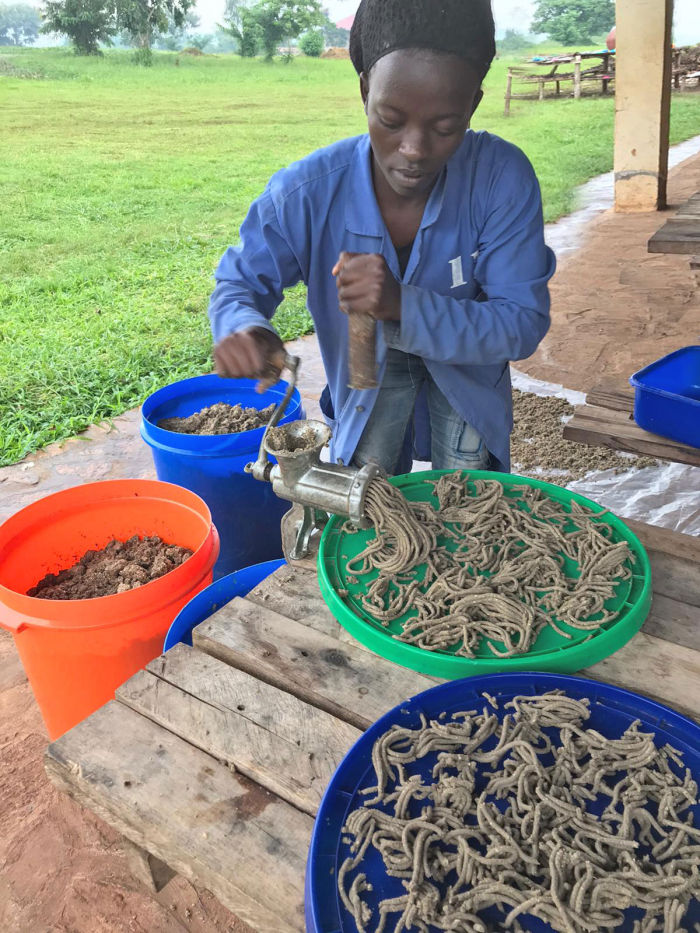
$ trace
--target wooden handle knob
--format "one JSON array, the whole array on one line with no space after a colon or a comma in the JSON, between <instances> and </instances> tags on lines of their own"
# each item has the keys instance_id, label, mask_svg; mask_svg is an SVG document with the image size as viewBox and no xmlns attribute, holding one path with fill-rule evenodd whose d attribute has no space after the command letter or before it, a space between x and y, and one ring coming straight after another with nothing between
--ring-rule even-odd
<instances>
[{"instance_id":1,"label":"wooden handle knob","mask_svg":"<svg viewBox=\"0 0 700 933\"><path fill-rule=\"evenodd\" d=\"M377 387L376 345L376 321L370 315L362 313L350 313L348 317L349 335L349 371L350 377L349 386L354 389L368 389Z\"/></svg>"}]
</instances>

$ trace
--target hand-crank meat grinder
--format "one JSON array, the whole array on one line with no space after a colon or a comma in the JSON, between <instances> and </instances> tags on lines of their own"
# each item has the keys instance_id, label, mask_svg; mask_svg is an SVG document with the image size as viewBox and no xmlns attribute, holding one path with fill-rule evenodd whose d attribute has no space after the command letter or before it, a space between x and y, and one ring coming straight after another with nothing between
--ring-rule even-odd
<instances>
[{"instance_id":1,"label":"hand-crank meat grinder","mask_svg":"<svg viewBox=\"0 0 700 933\"><path fill-rule=\"evenodd\" d=\"M360 527L369 527L364 512L365 495L370 481L382 472L378 466L371 464L356 468L321 462L320 453L330 440L331 432L325 423L315 420L299 420L277 427L284 413L296 386L300 358L286 355L285 366L292 374L285 395L270 419L263 435L257 460L246 465L245 470L258 480L271 482L274 491L279 497L303 505L303 519L298 523L295 543L290 555L292 559L298 560L308 555L310 538L314 531L323 527L328 519L328 513L344 516ZM276 458L277 464L269 462L268 453Z\"/></svg>"}]
</instances>

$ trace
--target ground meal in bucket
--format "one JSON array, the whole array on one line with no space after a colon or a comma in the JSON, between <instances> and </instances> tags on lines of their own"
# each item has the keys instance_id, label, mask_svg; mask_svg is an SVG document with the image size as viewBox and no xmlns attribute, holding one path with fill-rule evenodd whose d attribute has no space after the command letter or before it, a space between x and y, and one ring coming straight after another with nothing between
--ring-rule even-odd
<instances>
[{"instance_id":1,"label":"ground meal in bucket","mask_svg":"<svg viewBox=\"0 0 700 933\"><path fill-rule=\"evenodd\" d=\"M187 548L166 543L159 536L141 537L134 535L125 542L113 539L103 549L87 551L75 565L56 574L48 574L35 586L28 591L27 595L38 598L58 600L95 598L129 591L158 578L175 569L192 555L192 551Z\"/></svg>"},{"instance_id":2,"label":"ground meal in bucket","mask_svg":"<svg viewBox=\"0 0 700 933\"><path fill-rule=\"evenodd\" d=\"M162 419L156 424L159 428L177 433L203 435L233 434L255 429L264 426L271 418L276 406L273 404L263 409L244 407L239 404L232 405L224 402L218 402L186 417L173 417Z\"/></svg>"}]
</instances>

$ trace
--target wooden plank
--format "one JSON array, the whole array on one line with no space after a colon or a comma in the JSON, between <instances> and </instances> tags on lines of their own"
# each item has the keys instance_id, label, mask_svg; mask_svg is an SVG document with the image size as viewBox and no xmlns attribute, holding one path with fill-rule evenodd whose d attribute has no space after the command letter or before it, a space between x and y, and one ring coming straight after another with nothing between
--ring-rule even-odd
<instances>
[{"instance_id":1,"label":"wooden plank","mask_svg":"<svg viewBox=\"0 0 700 933\"><path fill-rule=\"evenodd\" d=\"M300 562L294 562L281 568L265 580L246 597L249 601L270 609L288 618L301 622L317 631L335 638L343 643L352 644L364 651L368 650L358 643L337 621L328 608L319 589L315 557L313 561L306 559Z\"/></svg>"},{"instance_id":2,"label":"wooden plank","mask_svg":"<svg viewBox=\"0 0 700 933\"><path fill-rule=\"evenodd\" d=\"M676 216L679 217L687 216L700 217L700 192L698 192L690 197L678 210Z\"/></svg>"},{"instance_id":3,"label":"wooden plank","mask_svg":"<svg viewBox=\"0 0 700 933\"><path fill-rule=\"evenodd\" d=\"M581 672L583 676L613 684L653 698L700 722L700 652L639 632L632 640L608 658Z\"/></svg>"},{"instance_id":4,"label":"wooden plank","mask_svg":"<svg viewBox=\"0 0 700 933\"><path fill-rule=\"evenodd\" d=\"M209 655L179 644L117 689L117 699L220 760L232 765L240 772L312 816L316 814L325 788L341 759L361 734L357 728Z\"/></svg>"},{"instance_id":5,"label":"wooden plank","mask_svg":"<svg viewBox=\"0 0 700 933\"><path fill-rule=\"evenodd\" d=\"M693 254L700 248L700 217L681 215L667 221L648 241L648 251L652 253Z\"/></svg>"},{"instance_id":6,"label":"wooden plank","mask_svg":"<svg viewBox=\"0 0 700 933\"><path fill-rule=\"evenodd\" d=\"M665 528L656 526L630 519L624 521L638 537L647 550L655 551L675 559L696 564L696 573L700 576L700 537L684 534Z\"/></svg>"},{"instance_id":7,"label":"wooden plank","mask_svg":"<svg viewBox=\"0 0 700 933\"><path fill-rule=\"evenodd\" d=\"M331 714L360 729L365 729L380 716L408 697L435 685L438 681L409 670L353 645L340 643L334 638L268 609L239 598L233 601L195 628L193 638L196 647Z\"/></svg>"},{"instance_id":8,"label":"wooden plank","mask_svg":"<svg viewBox=\"0 0 700 933\"><path fill-rule=\"evenodd\" d=\"M308 626L321 633L338 638L342 628L328 609L320 592L315 568L288 565L282 567L256 587L246 597L249 601L279 613L295 621L302 621Z\"/></svg>"},{"instance_id":9,"label":"wooden plank","mask_svg":"<svg viewBox=\"0 0 700 933\"><path fill-rule=\"evenodd\" d=\"M642 629L648 634L700 652L700 608L679 601L655 592L650 613Z\"/></svg>"},{"instance_id":10,"label":"wooden plank","mask_svg":"<svg viewBox=\"0 0 700 933\"><path fill-rule=\"evenodd\" d=\"M654 593L668 597L678 601L687 606L696 607L700 606L700 573L695 562L669 556L661 552L650 550L648 553L652 570L652 582ZM679 537L691 538L687 534ZM628 520L624 520L629 525L633 524Z\"/></svg>"},{"instance_id":11,"label":"wooden plank","mask_svg":"<svg viewBox=\"0 0 700 933\"><path fill-rule=\"evenodd\" d=\"M228 908L259 933L300 933L305 929L303 909L305 860L313 824L312 818L303 813L122 704L112 701L49 746L44 761L49 778L60 788L130 839L190 880L206 887Z\"/></svg>"},{"instance_id":12,"label":"wooden plank","mask_svg":"<svg viewBox=\"0 0 700 933\"><path fill-rule=\"evenodd\" d=\"M636 534L647 551L651 565L654 593L664 595L694 607L700 606L700 538L629 519L623 519L629 528Z\"/></svg>"},{"instance_id":13,"label":"wooden plank","mask_svg":"<svg viewBox=\"0 0 700 933\"><path fill-rule=\"evenodd\" d=\"M696 466L700 465L700 449L690 447L645 431L638 427L625 413L606 408L584 405L576 409L573 418L563 427L563 438L592 445L602 445L610 448Z\"/></svg>"},{"instance_id":14,"label":"wooden plank","mask_svg":"<svg viewBox=\"0 0 700 933\"><path fill-rule=\"evenodd\" d=\"M593 388L586 396L586 404L595 407L607 408L626 413L631 419L634 401L634 389L630 386L606 384L602 384Z\"/></svg>"}]
</instances>

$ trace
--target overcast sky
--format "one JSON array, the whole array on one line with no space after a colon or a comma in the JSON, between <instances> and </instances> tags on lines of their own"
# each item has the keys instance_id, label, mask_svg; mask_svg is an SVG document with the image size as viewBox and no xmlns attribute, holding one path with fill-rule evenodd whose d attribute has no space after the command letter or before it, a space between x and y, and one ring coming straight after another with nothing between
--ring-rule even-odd
<instances>
[{"instance_id":1,"label":"overcast sky","mask_svg":"<svg viewBox=\"0 0 700 933\"><path fill-rule=\"evenodd\" d=\"M524 32L531 19L535 0L493 0L493 8L498 30L503 31L510 27ZM677 44L688 44L700 41L700 0L675 0L675 40ZM224 0L197 0L196 9L201 19L201 30L212 31L223 14ZM332 19L337 20L353 13L357 7L357 0L327 0L323 5L328 8Z\"/></svg>"},{"instance_id":2,"label":"overcast sky","mask_svg":"<svg viewBox=\"0 0 700 933\"><path fill-rule=\"evenodd\" d=\"M497 28L501 33L510 27L524 33L530 23L535 0L493 0L493 7ZM675 0L675 22L674 39L677 44L682 45L700 42L700 0ZM221 21L225 5L225 0L197 0L195 9L201 20L200 32L215 32L216 23ZM323 5L328 8L332 19L336 21L353 13L358 5L357 0L325 0ZM41 0L25 0L38 8L41 4Z\"/></svg>"}]
</instances>

